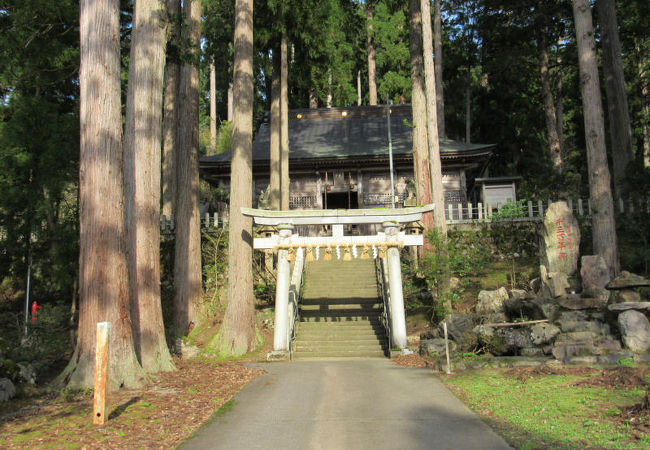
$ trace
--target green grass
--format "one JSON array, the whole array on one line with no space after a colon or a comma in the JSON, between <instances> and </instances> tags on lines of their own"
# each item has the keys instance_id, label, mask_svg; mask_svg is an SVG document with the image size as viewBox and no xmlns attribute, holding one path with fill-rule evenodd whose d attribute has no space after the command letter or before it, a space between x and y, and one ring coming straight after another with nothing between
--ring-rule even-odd
<instances>
[{"instance_id":1,"label":"green grass","mask_svg":"<svg viewBox=\"0 0 650 450\"><path fill-rule=\"evenodd\" d=\"M620 411L618 407L641 402L645 392L640 389L627 390L572 386L574 382L589 376L550 375L533 377L523 381L507 376L504 370L494 369L468 372L443 379L471 408L475 410L514 447L524 449L547 448L648 448L650 444L650 435L646 434L636 441L627 423L619 423Z\"/></svg>"}]
</instances>

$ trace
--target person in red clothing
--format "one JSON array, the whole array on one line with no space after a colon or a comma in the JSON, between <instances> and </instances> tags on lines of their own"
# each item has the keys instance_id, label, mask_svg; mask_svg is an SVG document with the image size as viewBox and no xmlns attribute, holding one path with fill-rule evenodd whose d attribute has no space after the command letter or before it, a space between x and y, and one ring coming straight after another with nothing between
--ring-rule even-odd
<instances>
[{"instance_id":1,"label":"person in red clothing","mask_svg":"<svg viewBox=\"0 0 650 450\"><path fill-rule=\"evenodd\" d=\"M34 323L37 321L37 314L38 310L42 309L42 306L38 305L39 304L35 301L33 301L31 309L31 322Z\"/></svg>"}]
</instances>

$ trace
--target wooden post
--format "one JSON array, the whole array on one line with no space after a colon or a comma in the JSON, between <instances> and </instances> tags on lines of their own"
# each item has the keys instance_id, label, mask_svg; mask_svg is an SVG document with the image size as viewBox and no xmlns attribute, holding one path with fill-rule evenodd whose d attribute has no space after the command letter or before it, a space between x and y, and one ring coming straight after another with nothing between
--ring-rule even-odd
<instances>
[{"instance_id":1,"label":"wooden post","mask_svg":"<svg viewBox=\"0 0 650 450\"><path fill-rule=\"evenodd\" d=\"M213 214L213 220L215 229L218 228L218 224L219 222L218 218L218 214L219 213L215 212Z\"/></svg>"},{"instance_id":2,"label":"wooden post","mask_svg":"<svg viewBox=\"0 0 650 450\"><path fill-rule=\"evenodd\" d=\"M542 220L544 219L544 210L543 201L539 200L538 203L538 211L539 215Z\"/></svg>"},{"instance_id":3,"label":"wooden post","mask_svg":"<svg viewBox=\"0 0 650 450\"><path fill-rule=\"evenodd\" d=\"M458 220L461 221L463 220L463 205L462 203L458 203L457 207L458 211Z\"/></svg>"},{"instance_id":4,"label":"wooden post","mask_svg":"<svg viewBox=\"0 0 650 450\"><path fill-rule=\"evenodd\" d=\"M483 218L483 205L480 201L478 204L478 219L480 222Z\"/></svg>"},{"instance_id":5,"label":"wooden post","mask_svg":"<svg viewBox=\"0 0 650 450\"><path fill-rule=\"evenodd\" d=\"M527 203L528 213L529 218L533 218L534 215L533 210L533 206L532 201L528 201Z\"/></svg>"},{"instance_id":6,"label":"wooden post","mask_svg":"<svg viewBox=\"0 0 650 450\"><path fill-rule=\"evenodd\" d=\"M448 333L446 319L443 323L444 334L445 342L446 360L447 364L446 368L446 372L448 375L451 374L450 359L449 352L448 337Z\"/></svg>"},{"instance_id":7,"label":"wooden post","mask_svg":"<svg viewBox=\"0 0 650 450\"><path fill-rule=\"evenodd\" d=\"M584 214L583 203L581 198L579 198L578 201L578 213L581 218Z\"/></svg>"},{"instance_id":8,"label":"wooden post","mask_svg":"<svg viewBox=\"0 0 650 450\"><path fill-rule=\"evenodd\" d=\"M103 425L107 419L106 414L106 396L108 380L108 360L110 333L111 327L110 322L99 322L97 325L96 339L95 362L94 392L93 411L93 424Z\"/></svg>"},{"instance_id":9,"label":"wooden post","mask_svg":"<svg viewBox=\"0 0 650 450\"><path fill-rule=\"evenodd\" d=\"M467 203L468 219L471 220L473 219L473 206L471 202L469 202Z\"/></svg>"},{"instance_id":10,"label":"wooden post","mask_svg":"<svg viewBox=\"0 0 650 450\"><path fill-rule=\"evenodd\" d=\"M448 221L453 221L453 207L451 203L449 204L448 205Z\"/></svg>"},{"instance_id":11,"label":"wooden post","mask_svg":"<svg viewBox=\"0 0 650 450\"><path fill-rule=\"evenodd\" d=\"M619 205L620 213L623 214L624 212L624 202L622 198L619 198Z\"/></svg>"}]
</instances>

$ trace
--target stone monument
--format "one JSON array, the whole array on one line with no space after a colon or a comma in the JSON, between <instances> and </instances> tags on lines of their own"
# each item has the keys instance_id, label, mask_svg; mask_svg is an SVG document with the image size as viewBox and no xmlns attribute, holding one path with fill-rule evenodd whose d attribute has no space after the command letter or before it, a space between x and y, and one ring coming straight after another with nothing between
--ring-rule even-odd
<instances>
[{"instance_id":1,"label":"stone monument","mask_svg":"<svg viewBox=\"0 0 650 450\"><path fill-rule=\"evenodd\" d=\"M551 203L545 215L544 226L542 232L541 264L546 266L548 273L557 272L572 276L576 273L578 266L578 262L580 238L580 232L578 223L565 201Z\"/></svg>"}]
</instances>

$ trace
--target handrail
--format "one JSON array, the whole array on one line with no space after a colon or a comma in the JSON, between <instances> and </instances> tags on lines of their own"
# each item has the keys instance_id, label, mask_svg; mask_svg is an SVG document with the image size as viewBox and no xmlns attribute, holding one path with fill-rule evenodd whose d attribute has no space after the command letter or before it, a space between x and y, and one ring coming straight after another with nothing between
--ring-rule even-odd
<instances>
[{"instance_id":1,"label":"handrail","mask_svg":"<svg viewBox=\"0 0 650 450\"><path fill-rule=\"evenodd\" d=\"M292 344L295 336L295 324L299 315L299 304L301 300L301 290L305 266L304 249L297 249L293 270L290 281L288 300L288 318L287 337L289 353L292 354L293 350Z\"/></svg>"},{"instance_id":2,"label":"handrail","mask_svg":"<svg viewBox=\"0 0 650 450\"><path fill-rule=\"evenodd\" d=\"M378 289L380 295L381 293L383 304L383 309L381 319L387 334L389 352L392 345L392 341L390 321L391 314L390 309L390 293L389 284L386 279L385 260L384 258L378 258L375 260Z\"/></svg>"}]
</instances>

